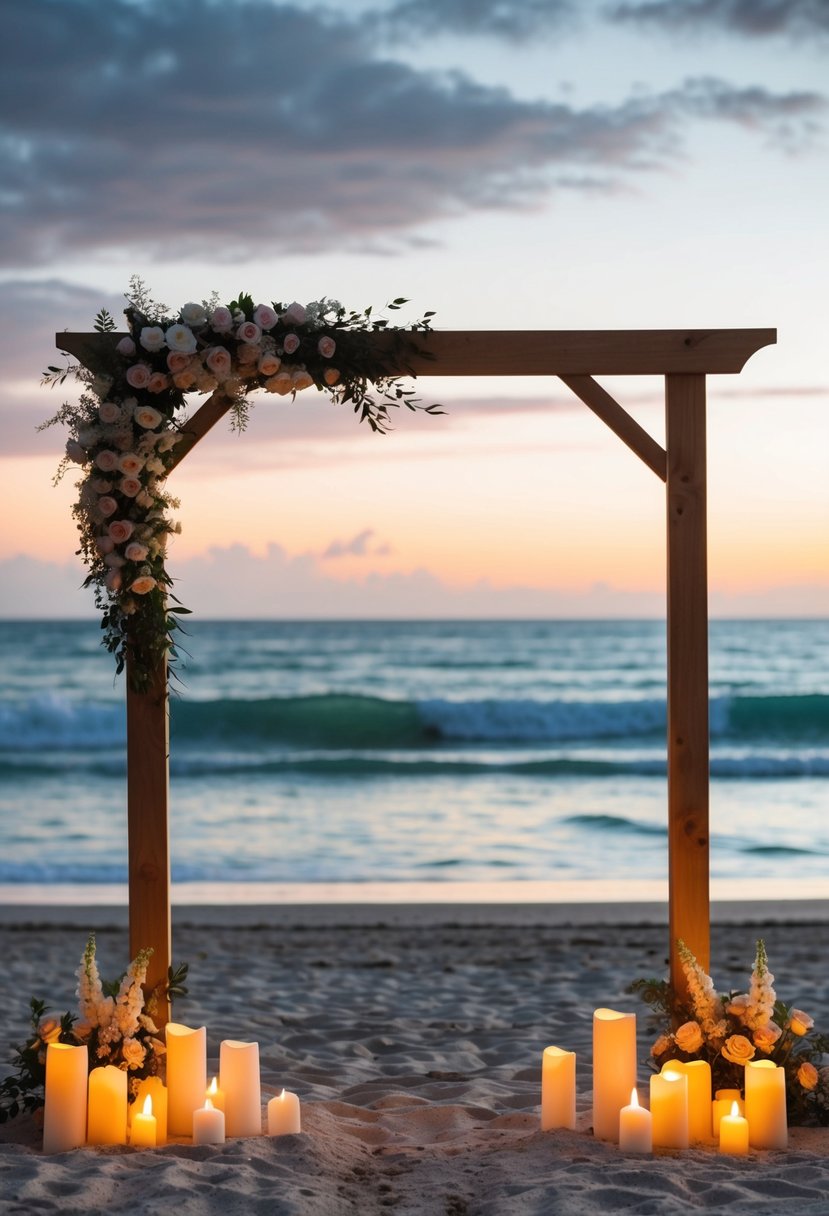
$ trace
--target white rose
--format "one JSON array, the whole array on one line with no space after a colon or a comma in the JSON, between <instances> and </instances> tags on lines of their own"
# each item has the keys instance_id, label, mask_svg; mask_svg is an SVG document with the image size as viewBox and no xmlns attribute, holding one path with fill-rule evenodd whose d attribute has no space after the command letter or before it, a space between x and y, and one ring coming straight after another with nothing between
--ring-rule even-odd
<instances>
[{"instance_id":1,"label":"white rose","mask_svg":"<svg viewBox=\"0 0 829 1216\"><path fill-rule=\"evenodd\" d=\"M133 339L129 336L123 336L116 345L116 351L123 356L130 357L134 355L136 351L136 347Z\"/></svg>"},{"instance_id":2,"label":"white rose","mask_svg":"<svg viewBox=\"0 0 829 1216\"><path fill-rule=\"evenodd\" d=\"M203 305L193 302L189 302L182 307L181 312L181 320L185 325L198 327L207 323L207 314Z\"/></svg>"},{"instance_id":3,"label":"white rose","mask_svg":"<svg viewBox=\"0 0 829 1216\"><path fill-rule=\"evenodd\" d=\"M159 411L149 406L139 406L134 413L134 419L137 424L143 428L148 429L154 429L162 422L163 416Z\"/></svg>"},{"instance_id":4,"label":"white rose","mask_svg":"<svg viewBox=\"0 0 829 1216\"><path fill-rule=\"evenodd\" d=\"M295 301L290 304L281 317L282 323L300 325L305 323L307 314L307 308Z\"/></svg>"},{"instance_id":5,"label":"white rose","mask_svg":"<svg viewBox=\"0 0 829 1216\"><path fill-rule=\"evenodd\" d=\"M144 349L150 352L156 352L163 348L165 344L165 335L163 330L157 326L142 328L139 338L140 344Z\"/></svg>"},{"instance_id":6,"label":"white rose","mask_svg":"<svg viewBox=\"0 0 829 1216\"><path fill-rule=\"evenodd\" d=\"M197 348L197 340L191 329L183 324L175 324L168 328L164 335L169 349L185 353L193 353Z\"/></svg>"}]
</instances>

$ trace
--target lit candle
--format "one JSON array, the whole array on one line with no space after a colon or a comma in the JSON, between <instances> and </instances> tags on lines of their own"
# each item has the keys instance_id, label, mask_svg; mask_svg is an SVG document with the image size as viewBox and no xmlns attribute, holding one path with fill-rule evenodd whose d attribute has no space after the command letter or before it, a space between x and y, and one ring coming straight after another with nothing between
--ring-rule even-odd
<instances>
[{"instance_id":1,"label":"lit candle","mask_svg":"<svg viewBox=\"0 0 829 1216\"><path fill-rule=\"evenodd\" d=\"M86 1142L87 1100L89 1057L87 1047L52 1042L46 1047L45 1100L43 1131L43 1153L63 1152L82 1145Z\"/></svg>"},{"instance_id":2,"label":"lit candle","mask_svg":"<svg viewBox=\"0 0 829 1216\"><path fill-rule=\"evenodd\" d=\"M639 1105L637 1089L633 1087L630 1097L630 1104L622 1108L620 1113L619 1144L621 1150L630 1153L652 1153L652 1117L650 1112Z\"/></svg>"},{"instance_id":3,"label":"lit candle","mask_svg":"<svg viewBox=\"0 0 829 1216\"><path fill-rule=\"evenodd\" d=\"M213 1107L209 1098L204 1101L204 1106L194 1111L192 1117L192 1137L194 1145L225 1144L225 1116L223 1112Z\"/></svg>"},{"instance_id":4,"label":"lit candle","mask_svg":"<svg viewBox=\"0 0 829 1216\"><path fill-rule=\"evenodd\" d=\"M206 1088L206 1027L192 1029L180 1024L168 1023L166 1030L166 1074L168 1094L168 1133L175 1136L191 1136L193 1125L193 1112L203 1104Z\"/></svg>"},{"instance_id":5,"label":"lit candle","mask_svg":"<svg viewBox=\"0 0 829 1216\"><path fill-rule=\"evenodd\" d=\"M217 1079L214 1075L206 1093L206 1097L209 1098L214 1108L225 1111L225 1098L223 1090L219 1088Z\"/></svg>"},{"instance_id":6,"label":"lit candle","mask_svg":"<svg viewBox=\"0 0 829 1216\"><path fill-rule=\"evenodd\" d=\"M298 1134L301 1132L300 1102L297 1094L283 1090L280 1095L271 1099L268 1104L268 1134L272 1136Z\"/></svg>"},{"instance_id":7,"label":"lit candle","mask_svg":"<svg viewBox=\"0 0 829 1216\"><path fill-rule=\"evenodd\" d=\"M89 1074L87 1142L92 1145L127 1144L127 1073L113 1065L94 1068Z\"/></svg>"},{"instance_id":8,"label":"lit candle","mask_svg":"<svg viewBox=\"0 0 829 1216\"><path fill-rule=\"evenodd\" d=\"M262 1117L258 1043L252 1043L224 1040L220 1046L220 1085L224 1095L224 1110L226 1122L227 1136L253 1136L262 1134Z\"/></svg>"},{"instance_id":9,"label":"lit candle","mask_svg":"<svg viewBox=\"0 0 829 1216\"><path fill-rule=\"evenodd\" d=\"M618 1141L620 1110L628 1103L630 1093L636 1083L636 1018L634 1013L623 1013L607 1009L599 1009L594 1012L593 1027L593 1131L598 1140Z\"/></svg>"},{"instance_id":10,"label":"lit candle","mask_svg":"<svg viewBox=\"0 0 829 1216\"><path fill-rule=\"evenodd\" d=\"M654 1147L685 1149L689 1147L688 1091L687 1078L684 1073L668 1071L650 1077L650 1107L652 1118L653 1142Z\"/></svg>"},{"instance_id":11,"label":"lit candle","mask_svg":"<svg viewBox=\"0 0 829 1216\"><path fill-rule=\"evenodd\" d=\"M711 1069L708 1062L700 1060L690 1061L667 1061L660 1071L672 1071L686 1075L688 1087L689 1137L691 1142L706 1142L712 1139L712 1110Z\"/></svg>"},{"instance_id":12,"label":"lit candle","mask_svg":"<svg viewBox=\"0 0 829 1216\"><path fill-rule=\"evenodd\" d=\"M566 1051L551 1045L544 1050L542 1060L541 1130L560 1128L574 1129L576 1124L576 1057L574 1052Z\"/></svg>"},{"instance_id":13,"label":"lit candle","mask_svg":"<svg viewBox=\"0 0 829 1216\"><path fill-rule=\"evenodd\" d=\"M751 1147L767 1149L786 1150L788 1141L787 1132L785 1070L769 1060L748 1061L745 1070L745 1115L748 1122Z\"/></svg>"},{"instance_id":14,"label":"lit candle","mask_svg":"<svg viewBox=\"0 0 829 1216\"><path fill-rule=\"evenodd\" d=\"M731 1106L731 1113L723 1116L720 1121L719 1132L719 1152L735 1155L744 1155L748 1153L749 1147L749 1124L746 1118L740 1115L738 1102L733 1100Z\"/></svg>"},{"instance_id":15,"label":"lit candle","mask_svg":"<svg viewBox=\"0 0 829 1216\"><path fill-rule=\"evenodd\" d=\"M143 1102L142 1111L134 1114L132 1119L130 1135L130 1143L137 1147L156 1147L157 1141L157 1120L153 1114L152 1097L148 1093Z\"/></svg>"},{"instance_id":16,"label":"lit candle","mask_svg":"<svg viewBox=\"0 0 829 1216\"><path fill-rule=\"evenodd\" d=\"M745 1112L740 1090L734 1089L723 1089L716 1091L715 1097L712 1103L712 1127L714 1139L718 1138L721 1118L731 1113L732 1103L737 1102L739 1116L743 1116Z\"/></svg>"},{"instance_id":17,"label":"lit candle","mask_svg":"<svg viewBox=\"0 0 829 1216\"><path fill-rule=\"evenodd\" d=\"M152 1113L156 1121L156 1144L159 1146L167 1143L167 1090L159 1076L152 1076L142 1079L139 1083L135 1099L129 1108L130 1127L136 1115L143 1110L145 1099L149 1096L152 1100Z\"/></svg>"}]
</instances>

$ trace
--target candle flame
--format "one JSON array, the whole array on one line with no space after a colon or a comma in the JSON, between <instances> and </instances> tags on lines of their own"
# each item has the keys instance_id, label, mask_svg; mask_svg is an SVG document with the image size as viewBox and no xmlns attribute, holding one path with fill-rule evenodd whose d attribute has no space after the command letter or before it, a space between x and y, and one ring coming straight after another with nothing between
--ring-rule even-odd
<instances>
[{"instance_id":1,"label":"candle flame","mask_svg":"<svg viewBox=\"0 0 829 1216\"><path fill-rule=\"evenodd\" d=\"M630 1105L634 1107L638 1107L639 1105L637 1089L634 1087L631 1092L631 1096Z\"/></svg>"},{"instance_id":2,"label":"candle flame","mask_svg":"<svg viewBox=\"0 0 829 1216\"><path fill-rule=\"evenodd\" d=\"M204 1109L213 1110L214 1108L213 1104L210 1098L206 1098L205 1103Z\"/></svg>"},{"instance_id":3,"label":"candle flame","mask_svg":"<svg viewBox=\"0 0 829 1216\"><path fill-rule=\"evenodd\" d=\"M682 1079L682 1074L676 1072L670 1071L665 1071L662 1075L666 1081L677 1081Z\"/></svg>"},{"instance_id":4,"label":"candle flame","mask_svg":"<svg viewBox=\"0 0 829 1216\"><path fill-rule=\"evenodd\" d=\"M279 1096L280 1100L284 1100L286 1093L286 1089L285 1091L284 1086Z\"/></svg>"},{"instance_id":5,"label":"candle flame","mask_svg":"<svg viewBox=\"0 0 829 1216\"><path fill-rule=\"evenodd\" d=\"M739 1108L738 1104L736 1100L733 1100L731 1108L731 1118L739 1118Z\"/></svg>"},{"instance_id":6,"label":"candle flame","mask_svg":"<svg viewBox=\"0 0 829 1216\"><path fill-rule=\"evenodd\" d=\"M217 1078L214 1076L212 1079L211 1083L207 1090L207 1094L215 1096L218 1091Z\"/></svg>"},{"instance_id":7,"label":"candle flame","mask_svg":"<svg viewBox=\"0 0 829 1216\"><path fill-rule=\"evenodd\" d=\"M144 1102L143 1109L143 1114L146 1116L151 1116L153 1112L152 1109L152 1099L150 1094L147 1094Z\"/></svg>"}]
</instances>

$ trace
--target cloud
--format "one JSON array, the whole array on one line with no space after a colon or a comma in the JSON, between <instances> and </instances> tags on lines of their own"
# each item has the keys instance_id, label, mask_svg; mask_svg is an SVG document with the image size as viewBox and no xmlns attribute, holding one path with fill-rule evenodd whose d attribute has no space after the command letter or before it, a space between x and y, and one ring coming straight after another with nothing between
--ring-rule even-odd
<instances>
[{"instance_id":1,"label":"cloud","mask_svg":"<svg viewBox=\"0 0 829 1216\"><path fill-rule=\"evenodd\" d=\"M426 37L449 35L484 35L522 43L572 24L577 14L573 0L403 0L388 11L378 11L377 16L382 31L384 26L393 35L405 34Z\"/></svg>"},{"instance_id":2,"label":"cloud","mask_svg":"<svg viewBox=\"0 0 829 1216\"><path fill-rule=\"evenodd\" d=\"M392 551L386 543L370 547L370 543L376 535L373 529L367 528L358 533L349 540L345 541L338 539L333 540L327 547L322 555L322 559L333 559L345 556L369 556L387 555Z\"/></svg>"},{"instance_id":3,"label":"cloud","mask_svg":"<svg viewBox=\"0 0 829 1216\"><path fill-rule=\"evenodd\" d=\"M618 104L587 106L518 98L506 89L476 82L466 58L464 70L437 72L381 55L371 23L352 10L310 9L273 0L218 4L208 0L107 0L8 0L4 10L0 104L4 185L0 197L0 263L12 268L118 250L135 258L210 258L211 262L349 247L389 250L388 240L421 239L427 223L483 209L535 209L558 187L612 190L641 170L675 163L687 123L703 117L777 131L783 120L796 133L820 111L817 94L732 89L726 82L699 82L660 94L639 93ZM498 19L519 28L521 6L486 3L481 10L490 25Z\"/></svg>"},{"instance_id":4,"label":"cloud","mask_svg":"<svg viewBox=\"0 0 829 1216\"><path fill-rule=\"evenodd\" d=\"M702 35L713 27L731 33L759 37L781 34L803 37L829 33L829 6L825 0L647 0L642 3L622 3L609 6L607 13L612 20L661 27L670 32L678 30L696 30Z\"/></svg>"}]
</instances>

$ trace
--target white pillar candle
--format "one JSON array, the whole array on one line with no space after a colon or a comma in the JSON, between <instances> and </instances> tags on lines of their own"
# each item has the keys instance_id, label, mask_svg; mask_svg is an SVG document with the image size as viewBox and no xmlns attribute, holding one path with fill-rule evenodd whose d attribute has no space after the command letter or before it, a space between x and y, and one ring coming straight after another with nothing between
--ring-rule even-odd
<instances>
[{"instance_id":1,"label":"white pillar candle","mask_svg":"<svg viewBox=\"0 0 829 1216\"><path fill-rule=\"evenodd\" d=\"M688 1083L684 1073L667 1071L650 1077L650 1107L652 1118L653 1146L686 1150L689 1146Z\"/></svg>"},{"instance_id":2,"label":"white pillar candle","mask_svg":"<svg viewBox=\"0 0 829 1216\"><path fill-rule=\"evenodd\" d=\"M224 1110L227 1136L253 1136L262 1134L262 1117L258 1043L252 1043L224 1040L220 1046L220 1087L224 1094Z\"/></svg>"},{"instance_id":3,"label":"white pillar candle","mask_svg":"<svg viewBox=\"0 0 829 1216\"><path fill-rule=\"evenodd\" d=\"M744 1155L748 1153L749 1147L749 1125L747 1119L740 1115L739 1108L737 1101L733 1100L731 1106L731 1113L723 1116L720 1121L719 1130L719 1152L734 1155Z\"/></svg>"},{"instance_id":4,"label":"white pillar candle","mask_svg":"<svg viewBox=\"0 0 829 1216\"><path fill-rule=\"evenodd\" d=\"M768 1060L748 1061L745 1070L745 1116L748 1122L751 1147L785 1151L788 1143L786 1105L785 1070Z\"/></svg>"},{"instance_id":5,"label":"white pillar candle","mask_svg":"<svg viewBox=\"0 0 829 1216\"><path fill-rule=\"evenodd\" d=\"M133 1115L130 1132L130 1144L137 1147L157 1147L157 1121L154 1115L151 1095L147 1094L143 1102L141 1110Z\"/></svg>"},{"instance_id":6,"label":"white pillar candle","mask_svg":"<svg viewBox=\"0 0 829 1216\"><path fill-rule=\"evenodd\" d=\"M268 1134L272 1136L297 1134L301 1132L300 1102L297 1094L283 1090L280 1094L269 1101L267 1109L268 1117Z\"/></svg>"},{"instance_id":7,"label":"white pillar candle","mask_svg":"<svg viewBox=\"0 0 829 1216\"><path fill-rule=\"evenodd\" d=\"M672 1071L682 1073L686 1076L688 1085L689 1134L690 1141L698 1143L710 1141L712 1137L712 1108L711 1067L707 1061L695 1060L691 1061L667 1061L662 1067L661 1072Z\"/></svg>"},{"instance_id":8,"label":"white pillar candle","mask_svg":"<svg viewBox=\"0 0 829 1216\"><path fill-rule=\"evenodd\" d=\"M603 1140L618 1141L620 1111L629 1101L630 1094L636 1083L636 1018L634 1013L623 1013L603 1008L595 1011L593 1021L593 1130L596 1137Z\"/></svg>"},{"instance_id":9,"label":"white pillar candle","mask_svg":"<svg viewBox=\"0 0 829 1216\"><path fill-rule=\"evenodd\" d=\"M168 1133L174 1136L192 1136L193 1112L203 1105L207 1083L206 1076L206 1027L192 1029L180 1024L168 1023L166 1030L166 1075L168 1095Z\"/></svg>"},{"instance_id":10,"label":"white pillar candle","mask_svg":"<svg viewBox=\"0 0 829 1216\"><path fill-rule=\"evenodd\" d=\"M716 1091L712 1106L712 1130L714 1139L718 1139L721 1118L732 1113L732 1104L736 1101L739 1116L744 1116L745 1111L740 1089L723 1089Z\"/></svg>"},{"instance_id":11,"label":"white pillar candle","mask_svg":"<svg viewBox=\"0 0 829 1216\"><path fill-rule=\"evenodd\" d=\"M225 1116L223 1112L213 1107L210 1099L206 1099L203 1107L196 1109L192 1116L192 1137L194 1145L225 1144Z\"/></svg>"},{"instance_id":12,"label":"white pillar candle","mask_svg":"<svg viewBox=\"0 0 829 1216\"><path fill-rule=\"evenodd\" d=\"M127 1073L113 1065L94 1068L89 1075L87 1142L92 1145L127 1144Z\"/></svg>"},{"instance_id":13,"label":"white pillar candle","mask_svg":"<svg viewBox=\"0 0 829 1216\"><path fill-rule=\"evenodd\" d=\"M619 1144L621 1150L630 1153L652 1153L652 1117L650 1111L639 1105L637 1089L633 1087L630 1097L630 1104L622 1108L620 1113Z\"/></svg>"},{"instance_id":14,"label":"white pillar candle","mask_svg":"<svg viewBox=\"0 0 829 1216\"><path fill-rule=\"evenodd\" d=\"M551 1045L544 1050L542 1060L541 1130L560 1128L574 1129L576 1124L576 1057L574 1052L566 1051Z\"/></svg>"},{"instance_id":15,"label":"white pillar candle","mask_svg":"<svg viewBox=\"0 0 829 1216\"><path fill-rule=\"evenodd\" d=\"M45 1084L45 1102L43 1132L43 1153L63 1152L82 1145L86 1142L89 1056L87 1046L74 1046L62 1043L51 1043L47 1046Z\"/></svg>"},{"instance_id":16,"label":"white pillar candle","mask_svg":"<svg viewBox=\"0 0 829 1216\"><path fill-rule=\"evenodd\" d=\"M135 1099L129 1108L130 1127L136 1115L142 1112L145 1101L148 1096L152 1099L152 1114L156 1121L156 1144L160 1146L167 1143L167 1091L160 1077L155 1076L142 1079L139 1083Z\"/></svg>"}]
</instances>

